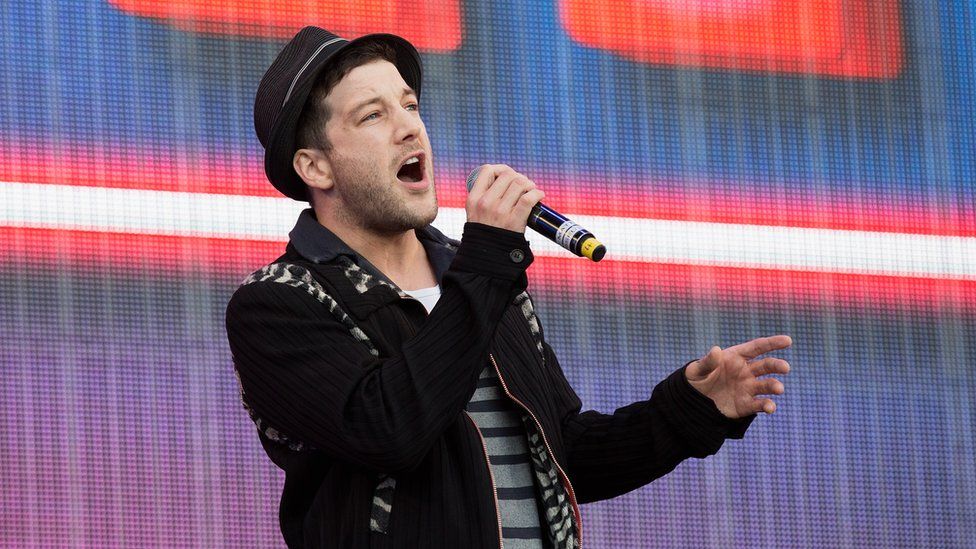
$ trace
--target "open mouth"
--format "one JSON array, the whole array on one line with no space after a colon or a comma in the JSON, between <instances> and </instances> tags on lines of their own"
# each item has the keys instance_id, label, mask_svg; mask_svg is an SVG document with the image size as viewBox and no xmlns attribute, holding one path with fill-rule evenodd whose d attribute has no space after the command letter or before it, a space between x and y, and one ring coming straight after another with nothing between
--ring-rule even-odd
<instances>
[{"instance_id":1,"label":"open mouth","mask_svg":"<svg viewBox=\"0 0 976 549\"><path fill-rule=\"evenodd\" d=\"M397 177L400 181L410 183L415 183L424 179L424 155L421 153L417 153L404 161L397 173Z\"/></svg>"}]
</instances>

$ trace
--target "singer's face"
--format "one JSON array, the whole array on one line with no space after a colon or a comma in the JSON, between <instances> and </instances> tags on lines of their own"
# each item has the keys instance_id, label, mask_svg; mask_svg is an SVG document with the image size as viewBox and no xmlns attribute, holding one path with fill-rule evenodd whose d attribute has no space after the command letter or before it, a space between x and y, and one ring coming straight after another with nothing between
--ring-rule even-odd
<instances>
[{"instance_id":1,"label":"singer's face","mask_svg":"<svg viewBox=\"0 0 976 549\"><path fill-rule=\"evenodd\" d=\"M398 233L428 225L436 217L437 205L433 182L432 153L425 126L420 117L418 99L393 64L381 59L353 68L330 92L326 100L331 115L325 129L331 149L325 153L332 171L337 200L336 214L344 217L347 222L373 232Z\"/></svg>"}]
</instances>

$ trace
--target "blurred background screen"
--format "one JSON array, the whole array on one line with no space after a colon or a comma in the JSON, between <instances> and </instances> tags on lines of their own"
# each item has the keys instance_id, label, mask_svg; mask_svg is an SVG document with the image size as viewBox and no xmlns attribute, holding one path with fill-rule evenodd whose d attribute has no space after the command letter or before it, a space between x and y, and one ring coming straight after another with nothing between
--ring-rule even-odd
<instances>
[{"instance_id":1,"label":"blurred background screen","mask_svg":"<svg viewBox=\"0 0 976 549\"><path fill-rule=\"evenodd\" d=\"M233 1L6 1L0 7L0 478L0 546L281 546L276 513L283 477L265 456L240 401L224 330L225 304L243 277L278 256L302 204L280 197L267 181L251 117L256 84L287 38L307 23L351 36L383 30L403 35L419 47L426 67L422 111L432 142L441 212L435 225L456 237L463 222L464 178L479 163L508 163L543 186L550 204L595 232L610 250L599 265L581 260L536 239L529 284L549 339L586 408L607 411L648 396L658 380L709 349L779 332L793 335L794 348L779 354L794 365L776 415L758 418L743 441L729 441L716 457L683 463L674 473L618 499L583 506L587 547L970 547L976 534L976 130L976 4L967 0L553 0Z\"/></svg>"}]
</instances>

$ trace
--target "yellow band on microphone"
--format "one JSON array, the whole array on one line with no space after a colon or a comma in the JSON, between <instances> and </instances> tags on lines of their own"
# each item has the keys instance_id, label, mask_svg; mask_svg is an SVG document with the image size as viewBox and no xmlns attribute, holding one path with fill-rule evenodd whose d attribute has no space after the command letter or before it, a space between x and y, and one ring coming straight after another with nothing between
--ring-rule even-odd
<instances>
[{"instance_id":1,"label":"yellow band on microphone","mask_svg":"<svg viewBox=\"0 0 976 549\"><path fill-rule=\"evenodd\" d=\"M600 261L604 256L606 252L606 249L603 244L598 241L595 237L589 237L581 243L580 251L581 255L590 259L595 262Z\"/></svg>"}]
</instances>

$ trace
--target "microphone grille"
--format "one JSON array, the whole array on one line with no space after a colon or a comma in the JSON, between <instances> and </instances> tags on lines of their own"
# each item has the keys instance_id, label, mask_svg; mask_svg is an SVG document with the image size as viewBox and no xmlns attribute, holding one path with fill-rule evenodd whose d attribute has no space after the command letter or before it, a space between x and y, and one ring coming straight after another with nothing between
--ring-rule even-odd
<instances>
[{"instance_id":1,"label":"microphone grille","mask_svg":"<svg viewBox=\"0 0 976 549\"><path fill-rule=\"evenodd\" d=\"M471 190L481 170L481 165L470 172L466 180L466 186L468 193Z\"/></svg>"}]
</instances>

